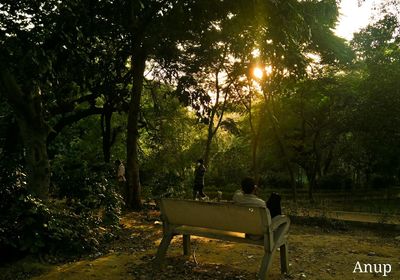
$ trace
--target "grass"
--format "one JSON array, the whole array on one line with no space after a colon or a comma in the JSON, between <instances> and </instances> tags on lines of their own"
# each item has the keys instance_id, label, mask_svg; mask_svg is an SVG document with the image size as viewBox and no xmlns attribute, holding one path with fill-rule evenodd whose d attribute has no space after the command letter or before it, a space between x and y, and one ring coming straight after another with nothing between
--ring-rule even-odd
<instances>
[{"instance_id":1,"label":"grass","mask_svg":"<svg viewBox=\"0 0 400 280\"><path fill-rule=\"evenodd\" d=\"M3 264L0 268L0 279L9 280L16 280L29 279L35 276L41 275L46 273L52 270L53 266L49 264L45 264L40 262L36 259L32 257L27 257L19 261Z\"/></svg>"}]
</instances>

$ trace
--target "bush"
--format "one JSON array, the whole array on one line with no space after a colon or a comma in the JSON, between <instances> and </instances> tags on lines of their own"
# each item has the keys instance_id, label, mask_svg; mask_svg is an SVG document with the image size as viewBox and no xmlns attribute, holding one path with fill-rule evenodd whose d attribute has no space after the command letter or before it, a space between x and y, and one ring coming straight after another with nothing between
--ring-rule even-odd
<instances>
[{"instance_id":1,"label":"bush","mask_svg":"<svg viewBox=\"0 0 400 280\"><path fill-rule=\"evenodd\" d=\"M186 192L184 181L182 177L176 172L171 171L162 173L157 173L156 170L146 171L148 172L143 172L141 177L143 186L143 194L142 194L144 198L157 198L167 196L172 197L180 197L185 196Z\"/></svg>"},{"instance_id":2,"label":"bush","mask_svg":"<svg viewBox=\"0 0 400 280\"><path fill-rule=\"evenodd\" d=\"M352 186L353 183L351 178L346 175L337 173L333 173L333 174L326 175L321 178L319 182L319 186L321 189L342 190L351 190Z\"/></svg>"},{"instance_id":3,"label":"bush","mask_svg":"<svg viewBox=\"0 0 400 280\"><path fill-rule=\"evenodd\" d=\"M0 191L1 202L0 209L0 248L11 249L16 252L29 253L45 253L54 255L75 256L84 253L98 250L102 239L112 237L112 230L118 227L120 211L121 198L112 188L106 187L107 180L90 185L91 192L82 199L76 198L69 199L68 203L59 200L44 202L28 194L23 184L17 183L24 180L16 179L13 184L2 185Z\"/></svg>"},{"instance_id":4,"label":"bush","mask_svg":"<svg viewBox=\"0 0 400 280\"><path fill-rule=\"evenodd\" d=\"M115 167L111 164L100 164L94 165L78 157L76 158L61 156L57 156L52 162L52 194L59 198L88 200L90 196L97 195L105 191L103 189L108 182L113 182Z\"/></svg>"},{"instance_id":5,"label":"bush","mask_svg":"<svg viewBox=\"0 0 400 280\"><path fill-rule=\"evenodd\" d=\"M378 174L373 174L371 177L370 182L370 186L376 189L380 189L389 187L390 186L395 184L395 180L394 179L389 177L390 176L386 176Z\"/></svg>"},{"instance_id":6,"label":"bush","mask_svg":"<svg viewBox=\"0 0 400 280\"><path fill-rule=\"evenodd\" d=\"M270 172L272 173L269 173L265 176L261 177L260 181L262 182L260 183L266 187L270 187L280 189L284 189L291 188L291 184L290 179L288 175L284 173L274 172Z\"/></svg>"}]
</instances>

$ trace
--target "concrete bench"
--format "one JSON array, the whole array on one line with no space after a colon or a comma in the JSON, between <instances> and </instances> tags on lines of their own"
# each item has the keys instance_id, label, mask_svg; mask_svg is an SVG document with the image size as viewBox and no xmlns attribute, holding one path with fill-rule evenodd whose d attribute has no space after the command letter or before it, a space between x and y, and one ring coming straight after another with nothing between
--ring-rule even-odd
<instances>
[{"instance_id":1,"label":"concrete bench","mask_svg":"<svg viewBox=\"0 0 400 280\"><path fill-rule=\"evenodd\" d=\"M264 247L264 253L259 270L258 279L267 280L267 273L271 265L274 254L280 247L281 273L288 273L288 242L287 238L290 222L288 216L280 215L271 219L268 209L264 208L240 206L232 203L213 202L173 199L162 199L160 202L161 213L163 221L163 237L158 249L154 264L158 267L161 266L169 245L174 236L179 235L183 235L183 251L184 255L190 255L190 235L222 240L259 245ZM260 238L248 238L248 236L256 237Z\"/></svg>"}]
</instances>

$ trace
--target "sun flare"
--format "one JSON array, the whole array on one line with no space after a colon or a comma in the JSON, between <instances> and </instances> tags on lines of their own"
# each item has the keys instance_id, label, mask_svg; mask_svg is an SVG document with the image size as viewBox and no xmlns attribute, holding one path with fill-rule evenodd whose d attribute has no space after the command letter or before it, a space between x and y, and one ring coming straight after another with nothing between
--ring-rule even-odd
<instances>
[{"instance_id":1,"label":"sun flare","mask_svg":"<svg viewBox=\"0 0 400 280\"><path fill-rule=\"evenodd\" d=\"M255 67L253 70L253 76L258 79L261 79L262 78L264 73L262 69L259 67Z\"/></svg>"}]
</instances>

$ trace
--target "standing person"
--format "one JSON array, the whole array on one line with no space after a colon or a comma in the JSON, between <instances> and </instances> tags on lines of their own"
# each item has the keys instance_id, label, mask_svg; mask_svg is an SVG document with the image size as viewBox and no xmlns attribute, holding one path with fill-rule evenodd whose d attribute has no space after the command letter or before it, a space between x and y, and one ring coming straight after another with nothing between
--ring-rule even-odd
<instances>
[{"instance_id":1,"label":"standing person","mask_svg":"<svg viewBox=\"0 0 400 280\"><path fill-rule=\"evenodd\" d=\"M199 159L197 162L197 166L195 170L194 176L193 195L193 199L196 199L198 195L201 198L207 197L206 196L203 191L204 187L204 177L206 170L203 159Z\"/></svg>"},{"instance_id":2,"label":"standing person","mask_svg":"<svg viewBox=\"0 0 400 280\"><path fill-rule=\"evenodd\" d=\"M118 159L114 161L117 168L116 177L118 185L120 195L125 199L126 199L126 182L125 171L125 167L121 160Z\"/></svg>"}]
</instances>

